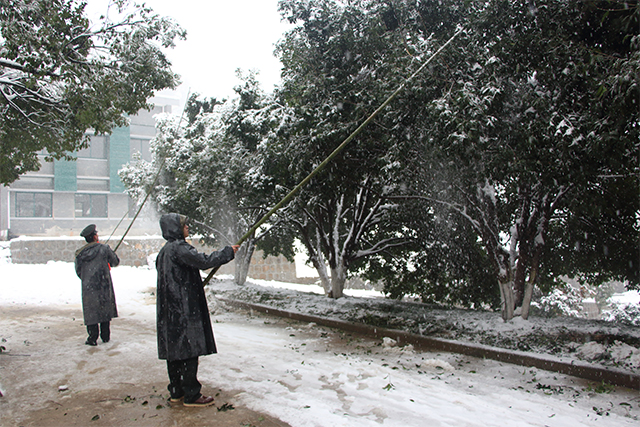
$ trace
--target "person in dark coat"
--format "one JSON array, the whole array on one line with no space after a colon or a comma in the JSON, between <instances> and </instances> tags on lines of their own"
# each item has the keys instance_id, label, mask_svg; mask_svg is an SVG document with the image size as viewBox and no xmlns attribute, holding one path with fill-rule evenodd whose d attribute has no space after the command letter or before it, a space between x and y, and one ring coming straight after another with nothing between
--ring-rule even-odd
<instances>
[{"instance_id":1,"label":"person in dark coat","mask_svg":"<svg viewBox=\"0 0 640 427\"><path fill-rule=\"evenodd\" d=\"M89 336L84 344L93 346L97 345L98 335L105 344L110 341L110 322L112 318L118 317L117 309L110 269L119 265L120 260L113 250L107 245L99 243L98 232L94 223L84 229L81 234L85 239L87 244L76 251L75 264L75 270L82 283L82 300L84 320Z\"/></svg>"},{"instance_id":2,"label":"person in dark coat","mask_svg":"<svg viewBox=\"0 0 640 427\"><path fill-rule=\"evenodd\" d=\"M197 379L198 357L217 352L200 270L204 270L218 267L234 259L238 246L226 246L223 250L209 254L200 253L184 239L189 235L188 217L172 213L161 216L160 223L162 234L167 241L156 258L157 280L157 338L159 359L167 361L169 382L170 402L178 402L183 401L185 406L208 406L213 404L214 398L200 394L201 386Z\"/></svg>"}]
</instances>

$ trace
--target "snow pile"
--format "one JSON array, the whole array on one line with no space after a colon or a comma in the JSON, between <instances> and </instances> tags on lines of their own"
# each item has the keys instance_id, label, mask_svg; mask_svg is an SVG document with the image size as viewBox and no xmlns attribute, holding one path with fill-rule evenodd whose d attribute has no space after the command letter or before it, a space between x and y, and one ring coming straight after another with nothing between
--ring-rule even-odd
<instances>
[{"instance_id":1,"label":"snow pile","mask_svg":"<svg viewBox=\"0 0 640 427\"><path fill-rule=\"evenodd\" d=\"M599 360L604 359L606 352L605 346L599 343L592 341L585 344L578 348L576 352L577 356L584 360L595 361Z\"/></svg>"},{"instance_id":2,"label":"snow pile","mask_svg":"<svg viewBox=\"0 0 640 427\"><path fill-rule=\"evenodd\" d=\"M389 354L400 355L406 354L410 355L415 354L414 347L410 344L400 347L398 345L397 341L389 337L383 337L382 347L383 351Z\"/></svg>"},{"instance_id":3,"label":"snow pile","mask_svg":"<svg viewBox=\"0 0 640 427\"><path fill-rule=\"evenodd\" d=\"M437 359L430 359L422 361L421 365L422 368L428 371L437 371L454 372L455 368L452 365L445 361Z\"/></svg>"},{"instance_id":4,"label":"snow pile","mask_svg":"<svg viewBox=\"0 0 640 427\"><path fill-rule=\"evenodd\" d=\"M608 350L610 356L613 361L621 366L629 368L640 368L640 350L625 343L620 342L616 341Z\"/></svg>"},{"instance_id":5,"label":"snow pile","mask_svg":"<svg viewBox=\"0 0 640 427\"><path fill-rule=\"evenodd\" d=\"M394 347L398 346L397 345L397 341L393 339L388 337L384 337L382 346L386 349Z\"/></svg>"},{"instance_id":6,"label":"snow pile","mask_svg":"<svg viewBox=\"0 0 640 427\"><path fill-rule=\"evenodd\" d=\"M640 349L619 341L615 341L612 345L608 346L592 341L578 347L575 354L582 360L591 361L609 360L616 366L622 367L633 371L640 368Z\"/></svg>"}]
</instances>

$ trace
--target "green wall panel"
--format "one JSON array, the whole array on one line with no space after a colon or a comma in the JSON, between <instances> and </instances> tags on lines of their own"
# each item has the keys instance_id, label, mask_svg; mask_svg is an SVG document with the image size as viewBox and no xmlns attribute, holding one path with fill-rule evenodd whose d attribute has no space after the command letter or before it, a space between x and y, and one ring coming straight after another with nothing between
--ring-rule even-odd
<instances>
[{"instance_id":1,"label":"green wall panel","mask_svg":"<svg viewBox=\"0 0 640 427\"><path fill-rule=\"evenodd\" d=\"M54 191L77 191L77 163L74 161L58 160L54 160Z\"/></svg>"}]
</instances>

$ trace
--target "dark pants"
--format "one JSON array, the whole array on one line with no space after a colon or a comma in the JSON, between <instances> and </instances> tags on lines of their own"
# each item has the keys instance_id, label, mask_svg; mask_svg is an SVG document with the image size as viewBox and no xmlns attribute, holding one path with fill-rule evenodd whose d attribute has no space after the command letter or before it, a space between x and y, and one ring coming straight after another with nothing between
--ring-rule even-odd
<instances>
[{"instance_id":1,"label":"dark pants","mask_svg":"<svg viewBox=\"0 0 640 427\"><path fill-rule=\"evenodd\" d=\"M108 320L107 322L103 322L99 324L87 325L87 331L89 335L87 342L88 341L95 343L100 335L101 340L106 343L110 340L110 323Z\"/></svg>"},{"instance_id":2,"label":"dark pants","mask_svg":"<svg viewBox=\"0 0 640 427\"><path fill-rule=\"evenodd\" d=\"M182 360L167 361L167 366L170 383L168 386L171 398L179 398L184 396L184 402L191 403L197 400L201 395L201 385L197 379L198 361L198 357Z\"/></svg>"}]
</instances>

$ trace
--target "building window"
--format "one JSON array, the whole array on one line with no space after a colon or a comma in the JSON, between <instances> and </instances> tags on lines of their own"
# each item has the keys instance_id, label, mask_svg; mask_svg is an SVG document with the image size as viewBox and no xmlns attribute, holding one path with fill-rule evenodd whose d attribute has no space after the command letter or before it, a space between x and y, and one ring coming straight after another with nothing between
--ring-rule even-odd
<instances>
[{"instance_id":1,"label":"building window","mask_svg":"<svg viewBox=\"0 0 640 427\"><path fill-rule=\"evenodd\" d=\"M77 152L78 158L106 159L107 159L108 147L108 136L103 136L91 135L88 147L80 150Z\"/></svg>"},{"instance_id":2,"label":"building window","mask_svg":"<svg viewBox=\"0 0 640 427\"><path fill-rule=\"evenodd\" d=\"M52 193L19 192L15 192L15 213L16 217L52 217Z\"/></svg>"},{"instance_id":3,"label":"building window","mask_svg":"<svg viewBox=\"0 0 640 427\"><path fill-rule=\"evenodd\" d=\"M133 160L135 153L139 153L141 160L148 161L146 162L151 162L152 158L150 148L150 139L134 138L133 136L130 140L130 156Z\"/></svg>"},{"instance_id":4,"label":"building window","mask_svg":"<svg viewBox=\"0 0 640 427\"><path fill-rule=\"evenodd\" d=\"M94 217L107 218L107 195L99 194L75 194L75 217Z\"/></svg>"}]
</instances>

